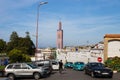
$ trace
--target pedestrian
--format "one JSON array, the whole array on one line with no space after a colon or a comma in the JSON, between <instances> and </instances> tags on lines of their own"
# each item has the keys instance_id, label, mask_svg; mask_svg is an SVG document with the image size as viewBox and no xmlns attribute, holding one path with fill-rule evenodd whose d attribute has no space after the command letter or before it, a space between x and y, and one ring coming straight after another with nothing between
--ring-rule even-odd
<instances>
[{"instance_id":1,"label":"pedestrian","mask_svg":"<svg viewBox=\"0 0 120 80\"><path fill-rule=\"evenodd\" d=\"M62 60L60 60L59 65L59 72L61 75L63 68L63 64Z\"/></svg>"}]
</instances>

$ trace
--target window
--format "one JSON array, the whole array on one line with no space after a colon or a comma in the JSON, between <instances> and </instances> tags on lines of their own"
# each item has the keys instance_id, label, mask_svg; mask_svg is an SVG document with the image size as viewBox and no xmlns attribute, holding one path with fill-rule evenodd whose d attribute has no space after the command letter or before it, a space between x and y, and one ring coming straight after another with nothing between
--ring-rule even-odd
<instances>
[{"instance_id":1,"label":"window","mask_svg":"<svg viewBox=\"0 0 120 80\"><path fill-rule=\"evenodd\" d=\"M15 65L14 64L14 69L21 69L21 65L19 64Z\"/></svg>"},{"instance_id":2,"label":"window","mask_svg":"<svg viewBox=\"0 0 120 80\"><path fill-rule=\"evenodd\" d=\"M22 69L29 69L29 68L26 64L22 64Z\"/></svg>"},{"instance_id":3,"label":"window","mask_svg":"<svg viewBox=\"0 0 120 80\"><path fill-rule=\"evenodd\" d=\"M9 69L10 69L14 66L12 65L10 65L6 68Z\"/></svg>"}]
</instances>

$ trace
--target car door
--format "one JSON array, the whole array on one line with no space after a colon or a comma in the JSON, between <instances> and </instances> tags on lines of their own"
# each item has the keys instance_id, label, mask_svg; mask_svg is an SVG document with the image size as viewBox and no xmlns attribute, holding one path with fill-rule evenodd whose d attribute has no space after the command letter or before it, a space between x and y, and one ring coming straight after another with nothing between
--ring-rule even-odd
<instances>
[{"instance_id":1,"label":"car door","mask_svg":"<svg viewBox=\"0 0 120 80\"><path fill-rule=\"evenodd\" d=\"M23 75L22 74L21 64L14 64L13 69L13 73L17 76Z\"/></svg>"},{"instance_id":2,"label":"car door","mask_svg":"<svg viewBox=\"0 0 120 80\"><path fill-rule=\"evenodd\" d=\"M85 66L85 72L89 74L90 74L91 70L91 67L89 63Z\"/></svg>"},{"instance_id":3,"label":"car door","mask_svg":"<svg viewBox=\"0 0 120 80\"><path fill-rule=\"evenodd\" d=\"M29 76L33 74L33 69L32 71L31 67L26 64L22 64L22 75Z\"/></svg>"},{"instance_id":4,"label":"car door","mask_svg":"<svg viewBox=\"0 0 120 80\"><path fill-rule=\"evenodd\" d=\"M90 65L88 65L88 73L91 74L92 70L92 66Z\"/></svg>"}]
</instances>

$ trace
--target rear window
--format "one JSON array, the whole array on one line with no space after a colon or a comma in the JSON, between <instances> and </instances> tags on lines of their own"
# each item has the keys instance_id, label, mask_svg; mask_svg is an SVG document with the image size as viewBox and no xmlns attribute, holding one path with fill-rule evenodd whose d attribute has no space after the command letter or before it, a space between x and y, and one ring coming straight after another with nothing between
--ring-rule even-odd
<instances>
[{"instance_id":1,"label":"rear window","mask_svg":"<svg viewBox=\"0 0 120 80\"><path fill-rule=\"evenodd\" d=\"M55 61L54 62L53 60L52 65L57 65L59 63Z\"/></svg>"},{"instance_id":2,"label":"rear window","mask_svg":"<svg viewBox=\"0 0 120 80\"><path fill-rule=\"evenodd\" d=\"M50 61L39 61L34 63L36 64L36 65L40 67L45 66L51 66Z\"/></svg>"}]
</instances>

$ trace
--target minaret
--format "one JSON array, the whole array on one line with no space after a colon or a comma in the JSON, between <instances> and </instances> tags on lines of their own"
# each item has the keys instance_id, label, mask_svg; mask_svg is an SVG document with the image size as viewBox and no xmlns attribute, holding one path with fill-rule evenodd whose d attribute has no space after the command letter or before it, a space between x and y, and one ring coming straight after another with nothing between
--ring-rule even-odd
<instances>
[{"instance_id":1,"label":"minaret","mask_svg":"<svg viewBox=\"0 0 120 80\"><path fill-rule=\"evenodd\" d=\"M63 35L62 24L60 20L59 25L59 29L57 31L57 49L63 49Z\"/></svg>"}]
</instances>

